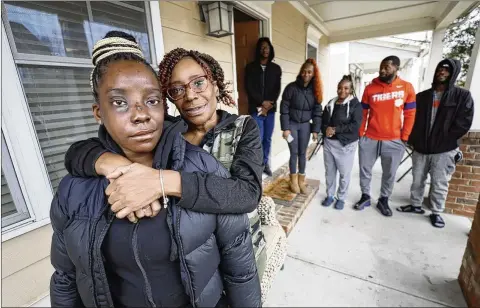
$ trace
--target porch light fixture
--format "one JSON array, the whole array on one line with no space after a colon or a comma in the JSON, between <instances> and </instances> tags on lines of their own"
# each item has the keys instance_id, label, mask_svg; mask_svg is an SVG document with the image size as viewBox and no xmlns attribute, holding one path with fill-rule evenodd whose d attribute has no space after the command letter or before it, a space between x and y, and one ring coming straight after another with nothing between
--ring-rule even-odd
<instances>
[{"instance_id":1,"label":"porch light fixture","mask_svg":"<svg viewBox=\"0 0 480 308\"><path fill-rule=\"evenodd\" d=\"M218 38L233 35L232 29L233 9L233 5L228 2L218 1L203 1L199 3L201 15L201 19L208 24L208 31L206 35Z\"/></svg>"}]
</instances>

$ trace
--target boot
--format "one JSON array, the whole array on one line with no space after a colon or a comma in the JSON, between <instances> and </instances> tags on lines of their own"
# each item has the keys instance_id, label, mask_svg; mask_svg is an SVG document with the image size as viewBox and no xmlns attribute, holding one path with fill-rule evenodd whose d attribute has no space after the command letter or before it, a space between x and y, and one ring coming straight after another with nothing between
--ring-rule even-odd
<instances>
[{"instance_id":1,"label":"boot","mask_svg":"<svg viewBox=\"0 0 480 308\"><path fill-rule=\"evenodd\" d=\"M290 174L290 190L294 193L298 194L300 191L300 189L298 183L298 174Z\"/></svg>"},{"instance_id":2,"label":"boot","mask_svg":"<svg viewBox=\"0 0 480 308\"><path fill-rule=\"evenodd\" d=\"M307 187L305 183L305 179L306 175L304 174L299 174L298 177L298 183L300 191L303 194L307 194Z\"/></svg>"}]
</instances>

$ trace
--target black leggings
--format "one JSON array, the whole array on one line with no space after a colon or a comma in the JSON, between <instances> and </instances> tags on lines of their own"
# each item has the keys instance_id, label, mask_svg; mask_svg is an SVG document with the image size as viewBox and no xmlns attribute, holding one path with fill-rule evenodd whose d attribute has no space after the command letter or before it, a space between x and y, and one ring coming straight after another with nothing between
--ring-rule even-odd
<instances>
[{"instance_id":1,"label":"black leggings","mask_svg":"<svg viewBox=\"0 0 480 308\"><path fill-rule=\"evenodd\" d=\"M310 138L310 131L311 129L310 122L300 123L290 121L290 126L291 136L295 139L289 144L290 156L289 165L290 173L293 174L297 173L297 161L298 159L299 171L300 174L305 174L306 164L306 153L308 145Z\"/></svg>"}]
</instances>

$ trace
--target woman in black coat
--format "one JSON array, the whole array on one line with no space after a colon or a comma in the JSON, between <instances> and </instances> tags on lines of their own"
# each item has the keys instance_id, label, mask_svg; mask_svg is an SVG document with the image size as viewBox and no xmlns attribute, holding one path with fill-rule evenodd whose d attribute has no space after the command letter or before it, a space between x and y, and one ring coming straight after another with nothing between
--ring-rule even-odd
<instances>
[{"instance_id":1,"label":"woman in black coat","mask_svg":"<svg viewBox=\"0 0 480 308\"><path fill-rule=\"evenodd\" d=\"M290 158L289 162L290 176L290 188L292 192L306 194L307 192L305 181L306 153L311 133L313 136L313 140L316 141L321 128L322 106L323 93L320 73L317 65L314 59L308 59L302 66L295 82L290 83L284 90L280 107L280 114L281 129L283 132L283 138L289 142ZM299 167L299 174L297 174L297 160Z\"/></svg>"},{"instance_id":2,"label":"woman in black coat","mask_svg":"<svg viewBox=\"0 0 480 308\"><path fill-rule=\"evenodd\" d=\"M123 219L116 219L105 194L109 181L104 177L73 177L69 175L62 180L52 203L51 218L53 230L51 260L55 270L51 280L51 299L53 307L110 307L114 306L135 307L203 307L240 306L257 307L261 305L261 294L247 215L225 215L201 214L179 207L176 197L169 200L165 195L165 168L200 174L212 173L221 178L231 177L229 171L210 154L190 143L181 134L186 125L181 121L176 121L164 129L165 108L156 74L146 61L134 38L122 32L109 32L106 37L98 42L92 52L94 67L91 78L92 89L96 102L93 106L94 116L100 124L99 139L105 149L147 168L154 166L161 191L158 198L163 200L163 210L156 216L133 224ZM196 81L197 90L201 89L206 102L216 99L217 87L208 71L205 77Z\"/></svg>"},{"instance_id":3,"label":"woman in black coat","mask_svg":"<svg viewBox=\"0 0 480 308\"><path fill-rule=\"evenodd\" d=\"M327 196L322 203L323 206L329 206L335 202L335 208L339 210L343 209L347 195L355 155L359 136L359 131L362 120L362 105L354 95L354 91L352 79L350 75L343 77L338 84L337 89L337 96L328 102L323 113L322 128L324 136L324 158ZM340 175L338 192L336 188L337 178L337 173Z\"/></svg>"}]
</instances>

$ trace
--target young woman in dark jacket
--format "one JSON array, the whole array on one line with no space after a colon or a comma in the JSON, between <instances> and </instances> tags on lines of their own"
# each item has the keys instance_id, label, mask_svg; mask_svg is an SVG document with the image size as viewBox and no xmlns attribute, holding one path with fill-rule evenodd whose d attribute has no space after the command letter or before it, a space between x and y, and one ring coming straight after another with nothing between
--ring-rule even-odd
<instances>
[{"instance_id":1,"label":"young woman in dark jacket","mask_svg":"<svg viewBox=\"0 0 480 308\"><path fill-rule=\"evenodd\" d=\"M181 135L184 125L180 120L170 124L162 133L165 111L160 88L154 71L145 60L133 37L121 32L111 32L97 43L92 51L94 67L91 83L96 103L93 107L95 117L100 124L99 139L105 149L147 168L154 165L161 191L164 209L153 218L140 220L135 224L115 218L105 194L109 181L104 177L73 177L69 175L62 180L52 203L51 218L53 230L51 259L55 270L51 280L51 295L52 307L157 307L212 307L228 306L257 307L261 305L260 285L256 268L247 215L220 215L196 213L179 207L174 197L169 201L163 188L167 186L164 168L185 172L212 173L221 178L230 177L228 170L206 151L188 142L186 137ZM192 86L203 89L204 98L215 98L218 87L208 74Z\"/></svg>"},{"instance_id":2,"label":"young woman in dark jacket","mask_svg":"<svg viewBox=\"0 0 480 308\"><path fill-rule=\"evenodd\" d=\"M310 138L310 133L312 133L314 142L316 141L321 128L322 106L323 93L320 73L317 65L314 59L308 59L302 66L295 82L290 83L284 90L280 107L280 117L281 129L283 132L283 138L289 142L290 158L289 162L290 176L290 188L292 192L306 194L307 190L305 182L306 154L307 149ZM299 167L299 174L297 174L297 160Z\"/></svg>"},{"instance_id":3,"label":"young woman in dark jacket","mask_svg":"<svg viewBox=\"0 0 480 308\"><path fill-rule=\"evenodd\" d=\"M340 210L344 208L345 200L347 196L353 163L359 137L358 133L362 120L362 105L354 95L354 91L352 79L350 75L343 77L338 84L337 91L338 96L329 101L323 112L322 129L324 136L324 158L327 196L321 205L329 206L336 201L335 208ZM338 191L336 190L337 176L337 170L340 177Z\"/></svg>"}]
</instances>

